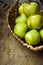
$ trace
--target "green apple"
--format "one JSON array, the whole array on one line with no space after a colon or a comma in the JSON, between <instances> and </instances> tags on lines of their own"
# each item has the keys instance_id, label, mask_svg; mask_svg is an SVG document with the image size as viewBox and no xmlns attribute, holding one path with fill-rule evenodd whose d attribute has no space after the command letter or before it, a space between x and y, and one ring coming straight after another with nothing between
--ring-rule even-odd
<instances>
[{"instance_id":1,"label":"green apple","mask_svg":"<svg viewBox=\"0 0 43 65\"><path fill-rule=\"evenodd\" d=\"M41 38L43 42L43 29L41 29L40 32Z\"/></svg>"},{"instance_id":2,"label":"green apple","mask_svg":"<svg viewBox=\"0 0 43 65\"><path fill-rule=\"evenodd\" d=\"M26 18L25 14L22 14L18 16L15 21L16 25L18 23L26 23L27 21L27 16Z\"/></svg>"},{"instance_id":3,"label":"green apple","mask_svg":"<svg viewBox=\"0 0 43 65\"><path fill-rule=\"evenodd\" d=\"M27 5L27 3L23 3L19 8L18 10L20 14L21 14L25 13L23 11L23 6Z\"/></svg>"},{"instance_id":4,"label":"green apple","mask_svg":"<svg viewBox=\"0 0 43 65\"><path fill-rule=\"evenodd\" d=\"M24 6L23 9L26 16L33 15L39 12L39 7L37 3L31 3L29 4Z\"/></svg>"},{"instance_id":5,"label":"green apple","mask_svg":"<svg viewBox=\"0 0 43 65\"><path fill-rule=\"evenodd\" d=\"M34 8L31 10L32 14L36 14L39 13L40 9L39 10L39 5L37 3L33 2L31 2L31 6Z\"/></svg>"},{"instance_id":6,"label":"green apple","mask_svg":"<svg viewBox=\"0 0 43 65\"><path fill-rule=\"evenodd\" d=\"M43 12L41 16L42 18L42 28L43 26Z\"/></svg>"},{"instance_id":7,"label":"green apple","mask_svg":"<svg viewBox=\"0 0 43 65\"><path fill-rule=\"evenodd\" d=\"M27 25L24 23L19 23L15 25L14 28L14 32L18 37L23 38L24 38L25 34L27 30Z\"/></svg>"},{"instance_id":8,"label":"green apple","mask_svg":"<svg viewBox=\"0 0 43 65\"><path fill-rule=\"evenodd\" d=\"M31 5L29 3L27 6L26 4L23 8L24 14L27 16L31 15L30 14L31 9L30 11Z\"/></svg>"},{"instance_id":9,"label":"green apple","mask_svg":"<svg viewBox=\"0 0 43 65\"><path fill-rule=\"evenodd\" d=\"M31 29L35 29L39 30L41 28L42 24L42 20L41 15L37 14L38 15L33 15L29 17L28 16L27 23L28 27Z\"/></svg>"},{"instance_id":10,"label":"green apple","mask_svg":"<svg viewBox=\"0 0 43 65\"><path fill-rule=\"evenodd\" d=\"M31 45L35 45L39 44L40 40L40 35L38 31L36 30L31 30L25 34L25 40L27 43L27 44Z\"/></svg>"}]
</instances>

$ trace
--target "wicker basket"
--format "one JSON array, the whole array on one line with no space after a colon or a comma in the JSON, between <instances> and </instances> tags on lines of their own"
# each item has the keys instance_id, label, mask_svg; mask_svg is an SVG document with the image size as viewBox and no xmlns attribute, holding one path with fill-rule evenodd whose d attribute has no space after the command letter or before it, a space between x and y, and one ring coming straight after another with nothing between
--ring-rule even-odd
<instances>
[{"instance_id":1,"label":"wicker basket","mask_svg":"<svg viewBox=\"0 0 43 65\"><path fill-rule=\"evenodd\" d=\"M19 0L16 0L15 6L14 4L9 10L7 16L8 26L11 32L16 39L17 40L24 46L25 46L29 49L33 51L38 51L43 50L43 45L39 45L34 47L30 45L29 45L25 42L23 42L25 41L19 38L13 33L13 29L15 24L15 22L14 22L16 17L19 15L18 10L19 5L20 5L18 1ZM43 11L42 10L42 12L43 12Z\"/></svg>"}]
</instances>

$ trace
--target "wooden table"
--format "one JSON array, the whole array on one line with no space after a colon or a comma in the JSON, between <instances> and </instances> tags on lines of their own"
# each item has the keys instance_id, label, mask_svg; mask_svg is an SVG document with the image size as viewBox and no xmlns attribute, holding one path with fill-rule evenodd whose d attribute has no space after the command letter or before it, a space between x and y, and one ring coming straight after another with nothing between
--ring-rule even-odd
<instances>
[{"instance_id":1,"label":"wooden table","mask_svg":"<svg viewBox=\"0 0 43 65\"><path fill-rule=\"evenodd\" d=\"M43 51L37 52L33 52L26 48L21 45L13 36L8 28L8 24L5 18L0 18L0 65L43 65ZM6 16L5 15L5 17L6 17Z\"/></svg>"}]
</instances>

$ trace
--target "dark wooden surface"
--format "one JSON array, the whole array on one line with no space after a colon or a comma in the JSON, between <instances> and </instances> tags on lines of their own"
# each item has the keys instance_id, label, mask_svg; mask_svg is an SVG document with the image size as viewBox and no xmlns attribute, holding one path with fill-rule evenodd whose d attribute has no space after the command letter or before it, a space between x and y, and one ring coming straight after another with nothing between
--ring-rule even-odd
<instances>
[{"instance_id":1,"label":"dark wooden surface","mask_svg":"<svg viewBox=\"0 0 43 65\"><path fill-rule=\"evenodd\" d=\"M8 28L8 24L6 20L6 15L4 15L3 17L0 18L0 65L43 65L43 51L40 51L40 52L32 52L32 51L30 51L30 50L22 46L13 36ZM5 16L5 17L4 17Z\"/></svg>"}]
</instances>

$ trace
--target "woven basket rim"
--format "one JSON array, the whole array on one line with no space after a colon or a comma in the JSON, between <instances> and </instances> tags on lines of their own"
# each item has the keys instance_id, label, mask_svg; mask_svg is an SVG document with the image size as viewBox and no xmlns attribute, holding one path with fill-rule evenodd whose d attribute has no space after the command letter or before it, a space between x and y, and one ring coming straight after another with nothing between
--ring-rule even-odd
<instances>
[{"instance_id":1,"label":"woven basket rim","mask_svg":"<svg viewBox=\"0 0 43 65\"><path fill-rule=\"evenodd\" d=\"M24 43L24 41L23 41L14 34L10 27L10 24L8 23L8 27L11 32L16 39L18 41L24 46L31 50L36 52L37 51L43 50L43 45L38 46L34 47L31 45L26 44L28 43ZM7 17L7 22L10 22L8 20L9 13L14 5L16 5L16 4L18 0L16 0L16 3L11 6L8 11L7 15L6 19ZM43 12L43 10L39 11L42 12Z\"/></svg>"}]
</instances>

